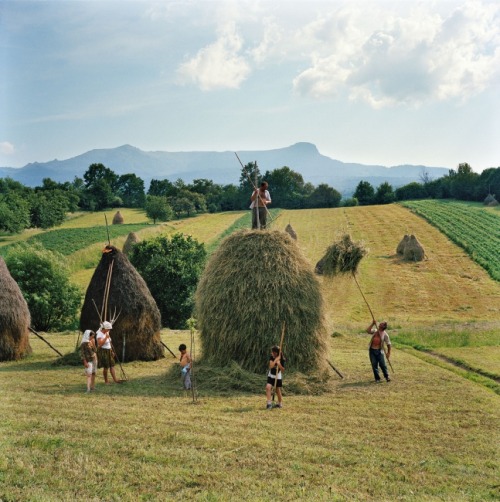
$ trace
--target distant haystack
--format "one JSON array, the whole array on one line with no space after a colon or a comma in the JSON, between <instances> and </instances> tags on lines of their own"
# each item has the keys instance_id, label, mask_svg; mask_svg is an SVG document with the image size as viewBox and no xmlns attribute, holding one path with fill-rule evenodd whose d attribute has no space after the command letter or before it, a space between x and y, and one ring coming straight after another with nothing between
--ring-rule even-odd
<instances>
[{"instance_id":1,"label":"distant haystack","mask_svg":"<svg viewBox=\"0 0 500 502\"><path fill-rule=\"evenodd\" d=\"M106 320L110 320L115 312L120 314L111 331L112 341L120 361L125 353L124 361L143 360L157 360L164 356L160 337L161 317L157 306L145 282L123 253L113 246L105 246L101 260L94 273L87 290L80 318L80 328L82 332L88 329L98 330L100 323L99 315L97 309L102 312L104 304L104 296L108 274L112 263L107 311Z\"/></svg>"},{"instance_id":2,"label":"distant haystack","mask_svg":"<svg viewBox=\"0 0 500 502\"><path fill-rule=\"evenodd\" d=\"M362 242L354 242L349 234L344 234L340 239L327 248L325 255L316 265L315 272L320 275L333 276L340 274L351 273L355 273L362 258L368 253Z\"/></svg>"},{"instance_id":3,"label":"distant haystack","mask_svg":"<svg viewBox=\"0 0 500 502\"><path fill-rule=\"evenodd\" d=\"M32 352L29 342L30 313L26 302L17 283L12 277L3 259L0 256L0 361L17 360L26 356Z\"/></svg>"},{"instance_id":4,"label":"distant haystack","mask_svg":"<svg viewBox=\"0 0 500 502\"><path fill-rule=\"evenodd\" d=\"M420 261L424 260L425 256L425 251L423 247L418 240L414 235L410 235L409 240L405 246L403 256L405 261Z\"/></svg>"},{"instance_id":5,"label":"distant haystack","mask_svg":"<svg viewBox=\"0 0 500 502\"><path fill-rule=\"evenodd\" d=\"M495 198L495 195L491 194L487 194L489 195L483 200L484 205L489 206L492 202L496 202L498 205L498 203Z\"/></svg>"},{"instance_id":6,"label":"distant haystack","mask_svg":"<svg viewBox=\"0 0 500 502\"><path fill-rule=\"evenodd\" d=\"M488 207L495 207L499 205L499 202L495 199L492 200L492 201L488 203Z\"/></svg>"},{"instance_id":7,"label":"distant haystack","mask_svg":"<svg viewBox=\"0 0 500 502\"><path fill-rule=\"evenodd\" d=\"M121 211L117 211L113 218L112 223L114 225L118 224L122 224L124 223L124 219L120 212Z\"/></svg>"},{"instance_id":8,"label":"distant haystack","mask_svg":"<svg viewBox=\"0 0 500 502\"><path fill-rule=\"evenodd\" d=\"M295 240L297 240L297 235L296 233L290 224L288 224L285 229L285 233L286 232Z\"/></svg>"},{"instance_id":9,"label":"distant haystack","mask_svg":"<svg viewBox=\"0 0 500 502\"><path fill-rule=\"evenodd\" d=\"M136 233L134 232L130 232L124 244L122 249L123 253L127 256L129 256L134 246L140 241Z\"/></svg>"},{"instance_id":10,"label":"distant haystack","mask_svg":"<svg viewBox=\"0 0 500 502\"><path fill-rule=\"evenodd\" d=\"M405 234L403 238L398 245L396 250L397 254L404 255L404 250L410 239L410 236L407 234Z\"/></svg>"},{"instance_id":11,"label":"distant haystack","mask_svg":"<svg viewBox=\"0 0 500 502\"><path fill-rule=\"evenodd\" d=\"M285 326L285 352L288 358L287 369L310 374L324 367L325 343L325 324L320 286L313 273L308 262L295 242L283 232L274 229L266 232L243 230L234 233L223 241L206 266L199 283L196 294L196 315L198 319L204 358L217 366L225 367L233 361L249 372L265 372L271 346L279 343L283 322Z\"/></svg>"}]
</instances>

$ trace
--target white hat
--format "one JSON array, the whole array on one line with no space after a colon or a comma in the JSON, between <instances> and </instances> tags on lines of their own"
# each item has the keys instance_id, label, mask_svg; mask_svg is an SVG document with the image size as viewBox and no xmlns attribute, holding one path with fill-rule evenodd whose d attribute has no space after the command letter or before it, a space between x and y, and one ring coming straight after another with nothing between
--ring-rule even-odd
<instances>
[{"instance_id":1,"label":"white hat","mask_svg":"<svg viewBox=\"0 0 500 502\"><path fill-rule=\"evenodd\" d=\"M112 328L112 324L110 322L106 321L105 320L102 324L102 328L104 329L111 330Z\"/></svg>"}]
</instances>

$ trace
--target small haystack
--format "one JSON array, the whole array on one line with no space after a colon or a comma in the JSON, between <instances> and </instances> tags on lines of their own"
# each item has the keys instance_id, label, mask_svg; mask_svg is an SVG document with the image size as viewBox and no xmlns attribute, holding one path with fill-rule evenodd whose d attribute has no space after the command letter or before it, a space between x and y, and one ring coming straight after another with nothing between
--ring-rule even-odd
<instances>
[{"instance_id":1,"label":"small haystack","mask_svg":"<svg viewBox=\"0 0 500 502\"><path fill-rule=\"evenodd\" d=\"M145 282L123 253L113 246L105 246L101 260L94 273L87 290L80 318L80 328L82 332L88 329L98 330L100 323L98 312L103 310L106 283L111 263L113 263L109 291L106 320L110 320L115 312L120 314L111 331L112 342L120 360L128 361L139 360L157 360L164 356L160 337L161 317L157 306Z\"/></svg>"},{"instance_id":2,"label":"small haystack","mask_svg":"<svg viewBox=\"0 0 500 502\"><path fill-rule=\"evenodd\" d=\"M121 211L117 211L113 218L112 223L114 225L118 224L122 224L124 223L124 219L120 212Z\"/></svg>"},{"instance_id":3,"label":"small haystack","mask_svg":"<svg viewBox=\"0 0 500 502\"><path fill-rule=\"evenodd\" d=\"M18 360L26 356L32 352L29 342L30 313L26 302L18 285L11 275L3 259L0 256L0 361Z\"/></svg>"},{"instance_id":4,"label":"small haystack","mask_svg":"<svg viewBox=\"0 0 500 502\"><path fill-rule=\"evenodd\" d=\"M493 200L492 201L488 203L488 207L497 207L499 204L499 202L495 199Z\"/></svg>"},{"instance_id":5,"label":"small haystack","mask_svg":"<svg viewBox=\"0 0 500 502\"><path fill-rule=\"evenodd\" d=\"M349 234L344 234L340 239L327 248L325 255L317 264L315 270L317 274L323 274L327 276L331 276L348 273L355 273L361 260L367 253L367 251L363 244L354 242Z\"/></svg>"},{"instance_id":6,"label":"small haystack","mask_svg":"<svg viewBox=\"0 0 500 502\"><path fill-rule=\"evenodd\" d=\"M140 241L136 233L134 232L130 232L124 244L122 249L123 253L127 256L129 256L134 246Z\"/></svg>"},{"instance_id":7,"label":"small haystack","mask_svg":"<svg viewBox=\"0 0 500 502\"><path fill-rule=\"evenodd\" d=\"M495 195L491 194L486 195L488 196L483 200L484 205L489 206L492 202L496 202L498 205L498 203L495 198Z\"/></svg>"},{"instance_id":8,"label":"small haystack","mask_svg":"<svg viewBox=\"0 0 500 502\"><path fill-rule=\"evenodd\" d=\"M285 233L286 232L295 240L297 240L297 235L296 233L290 224L288 224L285 229Z\"/></svg>"},{"instance_id":9,"label":"small haystack","mask_svg":"<svg viewBox=\"0 0 500 502\"><path fill-rule=\"evenodd\" d=\"M398 245L396 250L397 254L404 255L404 251L406 246L410 239L410 236L407 234L405 234L403 238Z\"/></svg>"},{"instance_id":10,"label":"small haystack","mask_svg":"<svg viewBox=\"0 0 500 502\"><path fill-rule=\"evenodd\" d=\"M420 261L424 260L425 256L425 251L422 245L414 235L410 235L410 237L404 249L403 258L407 261Z\"/></svg>"},{"instance_id":11,"label":"small haystack","mask_svg":"<svg viewBox=\"0 0 500 502\"><path fill-rule=\"evenodd\" d=\"M234 361L245 370L261 374L266 371L271 345L279 344L282 327L285 322L284 352L287 356L287 372L299 371L309 375L324 367L325 347L325 329L321 291L308 262L295 242L283 232L275 230L264 232L253 230L243 230L234 233L223 241L206 266L199 283L196 294L196 315L198 319L204 358L215 366L227 367Z\"/></svg>"}]
</instances>

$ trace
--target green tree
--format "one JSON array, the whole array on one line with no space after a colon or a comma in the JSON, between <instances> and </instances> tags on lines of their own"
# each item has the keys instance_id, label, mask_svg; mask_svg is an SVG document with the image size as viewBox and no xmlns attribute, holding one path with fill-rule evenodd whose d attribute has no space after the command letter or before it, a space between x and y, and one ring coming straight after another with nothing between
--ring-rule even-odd
<instances>
[{"instance_id":1,"label":"green tree","mask_svg":"<svg viewBox=\"0 0 500 502\"><path fill-rule=\"evenodd\" d=\"M0 194L0 230L11 233L19 233L30 226L30 206L28 200L20 193L14 191L7 194Z\"/></svg>"},{"instance_id":2,"label":"green tree","mask_svg":"<svg viewBox=\"0 0 500 502\"><path fill-rule=\"evenodd\" d=\"M144 181L139 177L134 174L126 174L119 177L116 183L116 194L122 199L123 206L135 208L144 207L146 197L145 192Z\"/></svg>"},{"instance_id":3,"label":"green tree","mask_svg":"<svg viewBox=\"0 0 500 502\"><path fill-rule=\"evenodd\" d=\"M190 216L196 213L196 209L194 203L189 199L185 197L170 197L169 202L177 218L179 218L183 215Z\"/></svg>"},{"instance_id":4,"label":"green tree","mask_svg":"<svg viewBox=\"0 0 500 502\"><path fill-rule=\"evenodd\" d=\"M153 179L150 183L150 186L148 190L148 195L160 196L169 197L177 195L178 189L173 183L166 179L160 180Z\"/></svg>"},{"instance_id":5,"label":"green tree","mask_svg":"<svg viewBox=\"0 0 500 502\"><path fill-rule=\"evenodd\" d=\"M148 195L146 200L146 204L145 208L147 217L152 219L154 224L156 224L157 220L162 221L170 221L173 217L173 211L167 201L166 197L160 196Z\"/></svg>"},{"instance_id":6,"label":"green tree","mask_svg":"<svg viewBox=\"0 0 500 502\"><path fill-rule=\"evenodd\" d=\"M192 315L194 304L194 295L206 258L206 252L204 246L189 236L185 237L181 234L176 234L170 239L166 236L157 237L137 243L134 247L130 257L131 262L145 280L156 302L161 313L163 326L175 329L182 329L186 327L186 322Z\"/></svg>"},{"instance_id":7,"label":"green tree","mask_svg":"<svg viewBox=\"0 0 500 502\"><path fill-rule=\"evenodd\" d=\"M473 172L471 166L467 163L461 163L458 167L457 171L450 171L450 187L451 197L462 200L475 200L479 183L479 175Z\"/></svg>"},{"instance_id":8,"label":"green tree","mask_svg":"<svg viewBox=\"0 0 500 502\"><path fill-rule=\"evenodd\" d=\"M284 167L265 173L264 178L268 183L273 207L288 208L288 209L304 207L306 198L305 185L302 175L294 171L285 165Z\"/></svg>"},{"instance_id":9,"label":"green tree","mask_svg":"<svg viewBox=\"0 0 500 502\"><path fill-rule=\"evenodd\" d=\"M374 204L387 204L391 203L395 201L395 196L392 185L387 182L383 182L377 189L374 198Z\"/></svg>"},{"instance_id":10,"label":"green tree","mask_svg":"<svg viewBox=\"0 0 500 502\"><path fill-rule=\"evenodd\" d=\"M395 191L395 196L396 200L412 200L423 199L428 197L428 193L424 185L420 183L416 182L413 182L398 188Z\"/></svg>"},{"instance_id":11,"label":"green tree","mask_svg":"<svg viewBox=\"0 0 500 502\"><path fill-rule=\"evenodd\" d=\"M9 249L5 260L10 273L19 286L28 305L31 315L32 326L36 329L42 331L59 330L74 327L76 323L76 314L81 304L82 294L77 286L72 285L69 280L69 273L65 264L67 260L63 255L46 250L40 243L29 244L21 243Z\"/></svg>"},{"instance_id":12,"label":"green tree","mask_svg":"<svg viewBox=\"0 0 500 502\"><path fill-rule=\"evenodd\" d=\"M369 205L373 203L374 199L375 191L372 185L368 182L363 180L359 182L353 195L358 201L360 205Z\"/></svg>"},{"instance_id":13,"label":"green tree","mask_svg":"<svg viewBox=\"0 0 500 502\"><path fill-rule=\"evenodd\" d=\"M99 210L109 207L113 204L115 194L116 184L118 180L118 176L113 171L99 162L98 164L91 164L88 169L84 174L84 179L85 189L89 196L89 204Z\"/></svg>"},{"instance_id":14,"label":"green tree","mask_svg":"<svg viewBox=\"0 0 500 502\"><path fill-rule=\"evenodd\" d=\"M338 191L331 187L327 184L320 184L314 190L311 195L307 198L307 207L324 208L329 208L338 207L341 199L341 195Z\"/></svg>"},{"instance_id":15,"label":"green tree","mask_svg":"<svg viewBox=\"0 0 500 502\"><path fill-rule=\"evenodd\" d=\"M59 225L65 220L70 207L70 200L66 193L58 189L37 192L31 199L31 205L30 218L32 227L47 229Z\"/></svg>"}]
</instances>

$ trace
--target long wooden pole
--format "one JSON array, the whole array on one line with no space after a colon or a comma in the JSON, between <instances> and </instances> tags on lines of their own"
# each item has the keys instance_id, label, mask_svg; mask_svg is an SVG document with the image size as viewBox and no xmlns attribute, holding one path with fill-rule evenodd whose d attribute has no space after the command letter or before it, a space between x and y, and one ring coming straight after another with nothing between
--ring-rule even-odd
<instances>
[{"instance_id":1,"label":"long wooden pole","mask_svg":"<svg viewBox=\"0 0 500 502\"><path fill-rule=\"evenodd\" d=\"M284 320L282 327L281 337L280 341L279 350L279 356L281 359L282 352L283 342L284 344L285 328L286 324ZM275 380L274 383L272 399L274 401L276 391L277 387L279 368L276 368Z\"/></svg>"},{"instance_id":2,"label":"long wooden pole","mask_svg":"<svg viewBox=\"0 0 500 502\"><path fill-rule=\"evenodd\" d=\"M171 354L174 358L175 359L177 359L176 355L172 352L170 348L162 341L160 339L160 342Z\"/></svg>"},{"instance_id":3,"label":"long wooden pole","mask_svg":"<svg viewBox=\"0 0 500 502\"><path fill-rule=\"evenodd\" d=\"M60 356L63 357L63 354L61 353L54 347L43 337L33 329L34 328L29 327L29 330L43 341L53 350Z\"/></svg>"}]
</instances>

